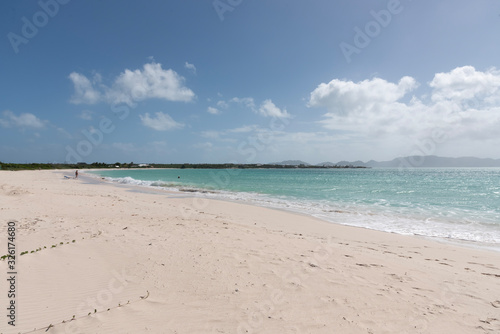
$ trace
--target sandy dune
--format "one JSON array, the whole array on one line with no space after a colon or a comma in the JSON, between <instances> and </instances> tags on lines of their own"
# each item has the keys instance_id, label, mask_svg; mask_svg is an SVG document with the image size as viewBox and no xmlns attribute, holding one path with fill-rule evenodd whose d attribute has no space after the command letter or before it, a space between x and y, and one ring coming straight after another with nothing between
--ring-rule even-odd
<instances>
[{"instance_id":1,"label":"sandy dune","mask_svg":"<svg viewBox=\"0 0 500 334\"><path fill-rule=\"evenodd\" d=\"M7 280L0 279L1 308L3 312L0 333L182 333L500 333L500 253L434 242L415 237L408 237L331 224L296 214L235 203L202 199L152 190L140 192L133 188L80 179L63 179L71 172L49 171L19 172L0 171L0 254L7 253L7 222L15 220L17 229L17 315L15 328L7 324ZM6 261L0 261L0 271L5 278L8 270Z\"/></svg>"}]
</instances>

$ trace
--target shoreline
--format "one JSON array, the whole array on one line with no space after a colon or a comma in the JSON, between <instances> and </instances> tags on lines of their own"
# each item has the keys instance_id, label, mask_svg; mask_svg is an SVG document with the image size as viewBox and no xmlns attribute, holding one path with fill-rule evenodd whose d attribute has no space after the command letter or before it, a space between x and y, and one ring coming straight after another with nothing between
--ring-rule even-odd
<instances>
[{"instance_id":1,"label":"shoreline","mask_svg":"<svg viewBox=\"0 0 500 334\"><path fill-rule=\"evenodd\" d=\"M44 333L51 324L51 333L268 333L494 333L500 330L498 311L500 307L500 256L496 252L455 246L421 238L334 224L294 213L251 205L155 191L144 192L106 182L88 183L83 179L64 179L65 171L31 171L22 173L0 172L0 233L6 238L6 221L16 221L18 256L21 251L31 251L19 258L19 311L15 333ZM0 324L0 332L12 333L3 320ZM0 260L0 270L6 273L6 263ZM6 282L1 280L0 289L7 292Z\"/></svg>"},{"instance_id":2,"label":"shoreline","mask_svg":"<svg viewBox=\"0 0 500 334\"><path fill-rule=\"evenodd\" d=\"M308 217L331 224L363 229L370 231L374 231L399 235L404 236L409 236L440 243L449 244L461 247L490 251L500 253L500 244L483 242L464 239L456 239L452 238L428 236L419 234L411 233L406 234L402 233L380 230L373 228L345 223L336 222L325 218L319 217L312 213L305 212L295 209L262 204L251 199L232 199L221 196L215 197L206 197L200 187L200 191L184 191L181 189L175 191L162 187L135 184L121 183L108 180L98 174L86 173L85 171L81 173L92 179L98 180L100 182L116 185L128 186L132 189L140 189L145 192L149 190L158 191L162 193L187 197L199 197L226 202L250 205L263 208L272 209ZM104 168L102 171L106 171Z\"/></svg>"}]
</instances>

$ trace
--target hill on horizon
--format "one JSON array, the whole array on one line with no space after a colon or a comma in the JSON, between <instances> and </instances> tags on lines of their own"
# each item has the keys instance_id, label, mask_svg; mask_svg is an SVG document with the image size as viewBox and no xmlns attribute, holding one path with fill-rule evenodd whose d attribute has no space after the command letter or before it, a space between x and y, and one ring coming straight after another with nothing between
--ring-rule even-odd
<instances>
[{"instance_id":1,"label":"hill on horizon","mask_svg":"<svg viewBox=\"0 0 500 334\"><path fill-rule=\"evenodd\" d=\"M455 158L430 155L431 156L415 156L399 157L389 161L378 161L372 160L365 162L359 160L355 161L340 161L336 163L330 162L324 162L314 165L327 167L338 166L350 166L373 167L406 167L410 168L427 167L500 167L500 159L469 157L461 157ZM311 165L301 160L287 160L276 164L300 166L298 165Z\"/></svg>"}]
</instances>

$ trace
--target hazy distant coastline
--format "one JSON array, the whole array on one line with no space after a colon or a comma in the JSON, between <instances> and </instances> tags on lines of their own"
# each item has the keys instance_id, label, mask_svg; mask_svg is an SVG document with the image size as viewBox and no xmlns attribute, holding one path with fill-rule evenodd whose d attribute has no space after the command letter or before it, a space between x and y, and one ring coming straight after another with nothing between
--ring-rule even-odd
<instances>
[{"instance_id":1,"label":"hazy distant coastline","mask_svg":"<svg viewBox=\"0 0 500 334\"><path fill-rule=\"evenodd\" d=\"M328 162L318 164L315 166L348 166L388 168L395 167L474 167L500 167L500 159L468 157L451 158L449 157L441 157L430 155L432 156L415 156L399 157L389 161L379 161L371 160L367 162L359 161L340 161L336 163ZM306 162L293 160L294 161L286 161L281 163L290 163L296 165L303 164L308 165Z\"/></svg>"},{"instance_id":2,"label":"hazy distant coastline","mask_svg":"<svg viewBox=\"0 0 500 334\"><path fill-rule=\"evenodd\" d=\"M27 163L23 164L15 163L6 163L0 162L0 170L23 170L46 169L60 169L129 168L175 168L182 169L186 168L191 169L219 169L242 168L395 168L402 167L406 168L431 167L469 167L473 168L492 167L500 167L500 159L468 157L462 157L456 158L432 156L409 156L405 157L399 157L389 161L379 161L371 160L367 162L357 161L324 162L317 164L310 164L301 160L288 160L262 164L214 163L142 163L138 164L130 163L108 163L98 162L90 163L82 162L74 164L54 163Z\"/></svg>"}]
</instances>

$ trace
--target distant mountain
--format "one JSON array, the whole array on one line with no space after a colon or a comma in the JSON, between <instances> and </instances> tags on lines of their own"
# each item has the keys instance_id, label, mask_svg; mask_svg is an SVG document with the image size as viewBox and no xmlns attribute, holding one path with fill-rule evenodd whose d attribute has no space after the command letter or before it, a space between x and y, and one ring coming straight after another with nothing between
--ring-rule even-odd
<instances>
[{"instance_id":1,"label":"distant mountain","mask_svg":"<svg viewBox=\"0 0 500 334\"><path fill-rule=\"evenodd\" d=\"M433 156L409 156L407 157L402 157L387 161L377 161L371 160L366 163L359 161L352 162L344 161L340 161L335 165L349 165L369 167L500 167L500 159L481 158L469 157L452 158Z\"/></svg>"},{"instance_id":2,"label":"distant mountain","mask_svg":"<svg viewBox=\"0 0 500 334\"><path fill-rule=\"evenodd\" d=\"M335 163L329 162L324 162L317 164L314 166L327 167L331 167L336 165Z\"/></svg>"},{"instance_id":3,"label":"distant mountain","mask_svg":"<svg viewBox=\"0 0 500 334\"><path fill-rule=\"evenodd\" d=\"M363 162L358 160L358 161L351 162L347 161L341 161L336 163L335 165L340 166L348 166L353 165L351 166L356 166L369 167Z\"/></svg>"},{"instance_id":4,"label":"distant mountain","mask_svg":"<svg viewBox=\"0 0 500 334\"><path fill-rule=\"evenodd\" d=\"M363 167L376 167L380 168L403 167L408 167L412 168L421 167L500 167L500 159L481 158L469 157L450 158L446 157L440 157L431 155L433 156L413 156L401 157L388 161L379 161L371 160L367 162L359 161L340 161L336 163L330 162L324 162L314 165L320 167L346 166ZM312 166L308 163L300 160L288 160L272 164L278 165L297 166L301 165L308 166Z\"/></svg>"},{"instance_id":5,"label":"distant mountain","mask_svg":"<svg viewBox=\"0 0 500 334\"><path fill-rule=\"evenodd\" d=\"M329 162L325 162L314 165L317 166L324 167L343 166L349 166L362 167L366 167L364 162L360 161L348 162L350 161L342 161L335 163Z\"/></svg>"},{"instance_id":6,"label":"distant mountain","mask_svg":"<svg viewBox=\"0 0 500 334\"><path fill-rule=\"evenodd\" d=\"M309 166L310 164L306 162L299 160L285 160L285 161L273 163L271 164L278 165L286 165L297 166L302 165Z\"/></svg>"}]
</instances>

